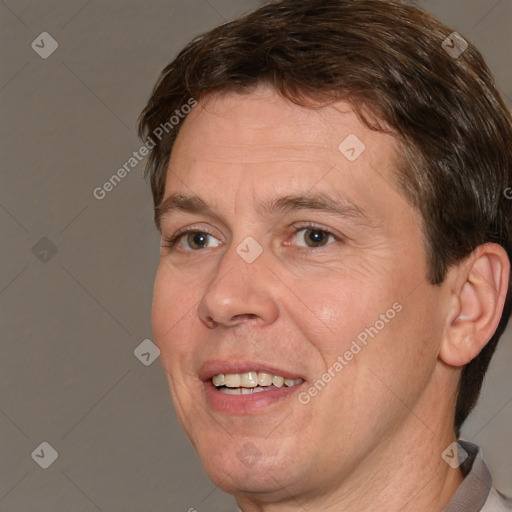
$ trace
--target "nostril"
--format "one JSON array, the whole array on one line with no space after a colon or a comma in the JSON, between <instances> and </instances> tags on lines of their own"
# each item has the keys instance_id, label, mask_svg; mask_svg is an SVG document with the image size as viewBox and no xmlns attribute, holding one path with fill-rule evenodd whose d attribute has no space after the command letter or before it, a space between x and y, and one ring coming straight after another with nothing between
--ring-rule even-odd
<instances>
[{"instance_id":1,"label":"nostril","mask_svg":"<svg viewBox=\"0 0 512 512\"><path fill-rule=\"evenodd\" d=\"M238 320L243 320L250 319L250 320L259 318L258 317L258 315L254 314L241 314L233 316L235 317L232 318Z\"/></svg>"},{"instance_id":2,"label":"nostril","mask_svg":"<svg viewBox=\"0 0 512 512\"><path fill-rule=\"evenodd\" d=\"M226 324L232 325L236 325L248 320L255 320L260 317L256 314L251 314L242 314L234 315ZM206 316L200 319L206 327L210 329L216 328L219 324L219 322L215 320L210 316ZM225 322L220 322L223 324Z\"/></svg>"},{"instance_id":3,"label":"nostril","mask_svg":"<svg viewBox=\"0 0 512 512\"><path fill-rule=\"evenodd\" d=\"M211 329L215 328L218 325L216 321L212 318L209 316L208 316L203 319L203 322L206 326L207 327Z\"/></svg>"}]
</instances>

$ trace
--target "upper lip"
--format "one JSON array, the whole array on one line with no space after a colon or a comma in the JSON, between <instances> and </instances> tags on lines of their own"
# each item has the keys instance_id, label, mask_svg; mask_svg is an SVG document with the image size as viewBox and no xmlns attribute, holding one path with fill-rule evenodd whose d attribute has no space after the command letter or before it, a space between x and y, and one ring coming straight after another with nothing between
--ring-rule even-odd
<instances>
[{"instance_id":1,"label":"upper lip","mask_svg":"<svg viewBox=\"0 0 512 512\"><path fill-rule=\"evenodd\" d=\"M202 365L198 373L199 377L202 381L209 381L214 375L221 374L240 374L252 371L261 372L284 377L286 379L296 379L303 378L295 372L280 368L275 364L258 361L234 360L209 360Z\"/></svg>"}]
</instances>

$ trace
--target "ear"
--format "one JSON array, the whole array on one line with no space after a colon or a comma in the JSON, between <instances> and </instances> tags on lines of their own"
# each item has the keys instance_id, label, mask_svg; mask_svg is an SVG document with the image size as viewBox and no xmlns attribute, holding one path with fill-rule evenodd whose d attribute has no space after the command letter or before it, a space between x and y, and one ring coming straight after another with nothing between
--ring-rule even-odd
<instances>
[{"instance_id":1,"label":"ear","mask_svg":"<svg viewBox=\"0 0 512 512\"><path fill-rule=\"evenodd\" d=\"M452 311L447 321L445 332L439 354L439 358L448 365L459 367L468 363L476 357L488 342L496 330L500 321L508 288L510 268L510 262L506 252L499 244L488 243L478 247L462 262L450 270L452 281Z\"/></svg>"}]
</instances>

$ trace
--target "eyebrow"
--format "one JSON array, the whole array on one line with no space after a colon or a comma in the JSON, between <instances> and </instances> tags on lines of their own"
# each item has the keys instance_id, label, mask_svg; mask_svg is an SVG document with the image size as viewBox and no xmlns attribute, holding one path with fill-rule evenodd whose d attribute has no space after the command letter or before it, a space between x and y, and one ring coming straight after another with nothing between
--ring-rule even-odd
<instances>
[{"instance_id":1,"label":"eyebrow","mask_svg":"<svg viewBox=\"0 0 512 512\"><path fill-rule=\"evenodd\" d=\"M310 210L317 210L333 214L342 217L349 217L364 220L368 220L368 216L361 208L351 201L343 197L333 197L325 193L320 194L290 195L270 200L261 204L262 209L271 213L281 213L286 214L293 211Z\"/></svg>"},{"instance_id":2,"label":"eyebrow","mask_svg":"<svg viewBox=\"0 0 512 512\"><path fill-rule=\"evenodd\" d=\"M311 210L321 211L341 217L354 219L370 225L371 221L365 211L347 198L332 196L326 193L306 194L289 195L272 199L258 204L258 210L261 215L269 214L287 214L294 211ZM199 196L175 193L168 196L156 209L155 216L159 229L162 218L180 212L215 216L214 210Z\"/></svg>"},{"instance_id":3,"label":"eyebrow","mask_svg":"<svg viewBox=\"0 0 512 512\"><path fill-rule=\"evenodd\" d=\"M155 216L157 227L160 228L162 218L179 212L187 213L206 214L212 215L214 213L211 209L199 196L193 195L185 195L176 193L170 195L161 202L155 209Z\"/></svg>"}]
</instances>

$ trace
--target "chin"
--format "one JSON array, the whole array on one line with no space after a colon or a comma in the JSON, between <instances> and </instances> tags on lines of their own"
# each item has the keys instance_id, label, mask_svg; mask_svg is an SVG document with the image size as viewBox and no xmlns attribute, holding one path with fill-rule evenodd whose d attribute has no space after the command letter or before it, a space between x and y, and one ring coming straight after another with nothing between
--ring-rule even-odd
<instances>
[{"instance_id":1,"label":"chin","mask_svg":"<svg viewBox=\"0 0 512 512\"><path fill-rule=\"evenodd\" d=\"M233 495L245 493L269 495L282 490L289 480L291 475L289 471L284 472L284 468L289 466L276 461L274 457L264 456L253 442L241 439L230 441L227 447L219 444L216 450L209 449L202 453L198 452L203 468L210 479L223 491Z\"/></svg>"}]
</instances>

